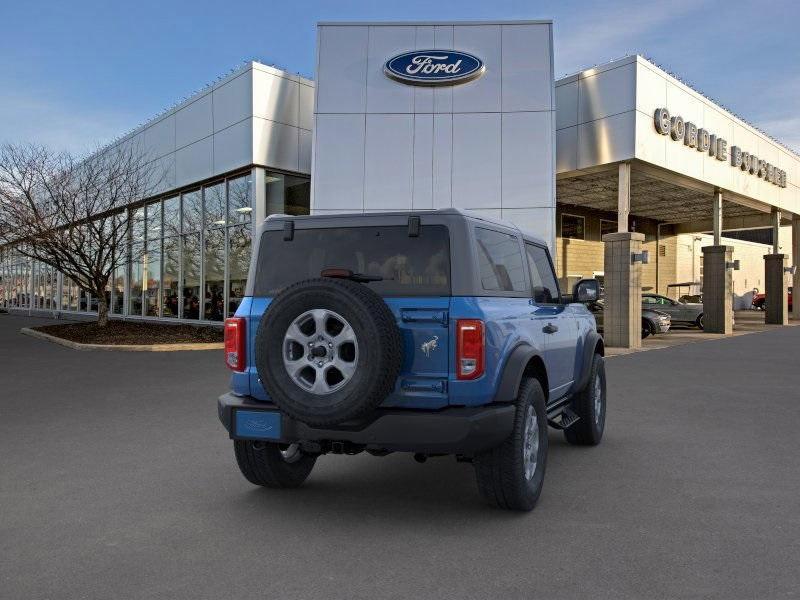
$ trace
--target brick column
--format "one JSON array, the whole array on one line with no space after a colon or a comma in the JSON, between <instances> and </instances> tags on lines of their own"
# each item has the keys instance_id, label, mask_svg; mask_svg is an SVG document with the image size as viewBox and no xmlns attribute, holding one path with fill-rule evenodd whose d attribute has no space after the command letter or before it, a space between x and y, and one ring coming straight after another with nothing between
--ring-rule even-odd
<instances>
[{"instance_id":1,"label":"brick column","mask_svg":"<svg viewBox=\"0 0 800 600\"><path fill-rule=\"evenodd\" d=\"M787 297L788 289L784 269L787 264L787 254L768 254L763 256L765 261L765 292L766 300L765 323L784 325L788 324L788 302Z\"/></svg>"},{"instance_id":2,"label":"brick column","mask_svg":"<svg viewBox=\"0 0 800 600\"><path fill-rule=\"evenodd\" d=\"M641 252L644 235L636 232L619 232L604 235L604 273L605 291L604 326L603 334L605 345L610 347L633 348L641 348L641 262L632 262L632 254Z\"/></svg>"},{"instance_id":3,"label":"brick column","mask_svg":"<svg viewBox=\"0 0 800 600\"><path fill-rule=\"evenodd\" d=\"M724 245L703 247L703 311L704 331L710 333L731 334L733 330L732 289L732 272L727 267L727 263L732 261L733 247Z\"/></svg>"}]
</instances>

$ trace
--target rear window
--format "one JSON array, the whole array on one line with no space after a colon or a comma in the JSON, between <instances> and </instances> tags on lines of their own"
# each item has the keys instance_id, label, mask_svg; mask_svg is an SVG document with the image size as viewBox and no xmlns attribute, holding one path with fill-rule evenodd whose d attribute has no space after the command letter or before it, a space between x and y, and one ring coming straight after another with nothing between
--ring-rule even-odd
<instances>
[{"instance_id":1,"label":"rear window","mask_svg":"<svg viewBox=\"0 0 800 600\"><path fill-rule=\"evenodd\" d=\"M380 276L384 280L365 283L368 287L383 296L445 296L450 294L450 257L448 228L442 225L422 225L418 237L408 237L408 226L352 227L329 229L295 229L293 240L286 241L282 230L265 232L261 240L254 292L256 296L273 296L285 287L301 280L320 277L321 271L330 268L340 268L367 275Z\"/></svg>"}]
</instances>

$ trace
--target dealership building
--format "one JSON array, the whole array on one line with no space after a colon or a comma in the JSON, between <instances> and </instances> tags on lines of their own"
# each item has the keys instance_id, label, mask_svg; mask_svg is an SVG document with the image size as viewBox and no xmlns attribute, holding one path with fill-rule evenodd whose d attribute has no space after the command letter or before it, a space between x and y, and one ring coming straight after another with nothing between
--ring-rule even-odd
<instances>
[{"instance_id":1,"label":"dealership building","mask_svg":"<svg viewBox=\"0 0 800 600\"><path fill-rule=\"evenodd\" d=\"M233 313L242 297L255 225L268 215L403 210L421 211L453 206L513 222L543 238L550 246L563 288L583 277L603 278L607 294L606 338L610 345L637 345L642 292L703 294L708 331L731 332L731 309L748 307L754 287L784 301L768 303L767 322L787 322L786 288L794 283L791 266L800 262L800 156L640 56L627 57L555 81L553 70L552 22L544 21L474 23L323 23L318 26L316 71L314 82L253 61L115 142L140 146L167 175L157 194L127 208L128 215L145 225L134 229L130 244L142 244L142 260L118 271L109 290L113 315L126 318L216 322ZM87 293L52 269L29 261L8 247L0 249L0 302L13 309L89 313L97 305Z\"/></svg>"}]
</instances>

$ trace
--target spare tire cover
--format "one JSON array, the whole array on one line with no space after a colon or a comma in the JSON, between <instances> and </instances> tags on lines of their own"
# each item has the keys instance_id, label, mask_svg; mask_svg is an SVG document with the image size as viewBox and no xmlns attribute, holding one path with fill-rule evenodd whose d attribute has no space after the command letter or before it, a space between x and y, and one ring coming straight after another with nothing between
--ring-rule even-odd
<instances>
[{"instance_id":1,"label":"spare tire cover","mask_svg":"<svg viewBox=\"0 0 800 600\"><path fill-rule=\"evenodd\" d=\"M376 408L393 389L402 364L402 338L394 316L382 298L363 284L341 279L320 278L302 281L287 287L275 296L261 320L255 340L255 363L261 381L273 402L286 414L312 426L329 426L359 417Z\"/></svg>"}]
</instances>

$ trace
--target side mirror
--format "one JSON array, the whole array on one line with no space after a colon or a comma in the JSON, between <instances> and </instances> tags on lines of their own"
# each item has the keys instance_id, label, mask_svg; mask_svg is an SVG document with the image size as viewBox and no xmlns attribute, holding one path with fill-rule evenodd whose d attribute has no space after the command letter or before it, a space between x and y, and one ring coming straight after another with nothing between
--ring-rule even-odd
<instances>
[{"instance_id":1,"label":"side mirror","mask_svg":"<svg viewBox=\"0 0 800 600\"><path fill-rule=\"evenodd\" d=\"M600 288L598 279L582 279L573 287L573 302L586 303L597 301L599 297L599 290Z\"/></svg>"}]
</instances>

